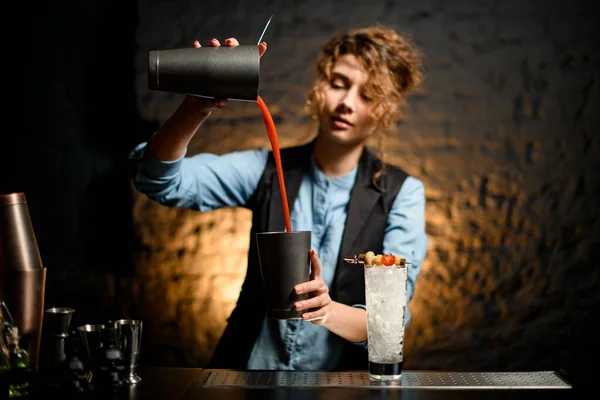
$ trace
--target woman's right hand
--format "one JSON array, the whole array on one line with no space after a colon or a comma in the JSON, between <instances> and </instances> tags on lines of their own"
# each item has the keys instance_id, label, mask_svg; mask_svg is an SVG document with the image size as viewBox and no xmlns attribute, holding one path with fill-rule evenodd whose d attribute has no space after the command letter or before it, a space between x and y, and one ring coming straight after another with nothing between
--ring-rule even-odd
<instances>
[{"instance_id":1,"label":"woman's right hand","mask_svg":"<svg viewBox=\"0 0 600 400\"><path fill-rule=\"evenodd\" d=\"M185 97L187 101L193 102L201 109L203 113L208 114L217 109L223 108L227 104L228 100L226 99L210 99L189 95ZM236 38L229 38L225 40L225 46L230 47L235 47L240 45ZM261 57L266 52L267 46L266 42L261 42L259 45L259 56ZM214 38L209 41L209 47L220 47L221 45L218 39ZM193 44L194 48L200 48L201 44L196 40Z\"/></svg>"}]
</instances>

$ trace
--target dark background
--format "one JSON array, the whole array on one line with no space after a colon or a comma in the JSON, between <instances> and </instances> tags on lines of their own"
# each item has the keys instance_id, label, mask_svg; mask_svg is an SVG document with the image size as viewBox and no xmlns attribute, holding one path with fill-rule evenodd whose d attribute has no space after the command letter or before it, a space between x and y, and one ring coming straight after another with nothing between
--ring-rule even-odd
<instances>
[{"instance_id":1,"label":"dark background","mask_svg":"<svg viewBox=\"0 0 600 400\"><path fill-rule=\"evenodd\" d=\"M44 265L48 270L46 306L73 306L76 310L73 325L120 317L142 318L145 322L143 362L150 365L202 366L211 354L227 315L236 297L235 287L226 299L215 290L231 279L240 283L244 265L232 271L192 269L205 257L216 257L204 242L243 243L233 246L236 259L243 264L249 216L238 210L202 217L157 206L132 190L126 159L134 145L149 137L177 105L182 96L147 91L144 61L148 50L191 46L192 41L235 36L247 44L256 40L270 14L275 15L266 37L270 47L262 62L261 93L271 108L284 146L303 142L310 132L301 106L315 56L329 35L348 28L382 22L411 34L427 56L425 84L411 101L408 116L388 145L393 161L424 181L428 200L427 217L430 248L412 304L414 319L406 335L408 369L513 370L567 369L575 382L591 381L597 371L598 271L600 267L600 185L596 173L600 157L599 118L599 3L595 1L374 1L370 2L302 1L271 2L103 1L86 0L17 7L4 16L15 24L7 37L5 101L9 103L0 145L2 160L0 193L25 192ZM268 144L257 107L252 104L230 104L190 146L190 154L205 148L216 153Z\"/></svg>"}]
</instances>

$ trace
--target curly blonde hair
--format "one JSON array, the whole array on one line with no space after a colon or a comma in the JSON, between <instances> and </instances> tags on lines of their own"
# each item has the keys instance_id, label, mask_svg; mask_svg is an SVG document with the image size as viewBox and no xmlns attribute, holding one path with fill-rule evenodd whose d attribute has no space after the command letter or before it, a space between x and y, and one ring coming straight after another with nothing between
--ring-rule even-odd
<instances>
[{"instance_id":1,"label":"curly blonde hair","mask_svg":"<svg viewBox=\"0 0 600 400\"><path fill-rule=\"evenodd\" d=\"M353 30L333 36L323 47L317 60L316 69L316 79L306 95L306 110L313 119L317 119L322 102L323 88L330 83L332 69L336 61L341 57L348 54L356 56L366 72L368 77L367 84L364 88L364 93L372 99L369 117L377 130L380 142L379 146L382 160L384 159L383 144L383 139L386 134L390 133L391 129L400 118L406 95L422 83L423 79L423 55L406 34L401 34L386 26L378 25ZM374 179L374 182L383 172L383 168Z\"/></svg>"},{"instance_id":2,"label":"curly blonde hair","mask_svg":"<svg viewBox=\"0 0 600 400\"><path fill-rule=\"evenodd\" d=\"M406 94L418 86L423 81L422 66L423 55L406 35L400 34L390 28L383 26L373 26L354 30L334 36L324 45L316 64L317 76L312 87L306 95L306 104L307 110L312 117L318 115L321 102L321 96L323 86L329 83L333 66L340 57L349 54L356 56L361 63L368 76L368 83L364 89L366 94L372 99L371 119L377 128L386 130L399 119L401 108Z\"/></svg>"}]
</instances>

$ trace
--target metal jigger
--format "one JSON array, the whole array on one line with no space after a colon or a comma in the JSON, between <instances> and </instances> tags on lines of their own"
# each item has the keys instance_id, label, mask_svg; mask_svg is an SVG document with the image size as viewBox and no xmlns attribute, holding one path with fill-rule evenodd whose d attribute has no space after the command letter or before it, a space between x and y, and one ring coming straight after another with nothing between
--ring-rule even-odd
<instances>
[{"instance_id":1,"label":"metal jigger","mask_svg":"<svg viewBox=\"0 0 600 400\"><path fill-rule=\"evenodd\" d=\"M42 337L39 361L39 373L46 382L50 384L60 382L59 367L67 358L66 350L69 337L69 328L71 319L75 310L71 308L58 308L54 307L45 310L42 333Z\"/></svg>"},{"instance_id":2,"label":"metal jigger","mask_svg":"<svg viewBox=\"0 0 600 400\"><path fill-rule=\"evenodd\" d=\"M15 324L22 335L20 344L30 355L29 367L31 374L37 374L43 317L46 274L46 268L43 267L26 200L24 193L12 193L8 194L0 194L0 299L4 301L14 320Z\"/></svg>"},{"instance_id":3,"label":"metal jigger","mask_svg":"<svg viewBox=\"0 0 600 400\"><path fill-rule=\"evenodd\" d=\"M70 323L75 310L72 308L60 308L54 307L46 310L44 314L43 333L44 336L56 336L65 338L69 336Z\"/></svg>"}]
</instances>

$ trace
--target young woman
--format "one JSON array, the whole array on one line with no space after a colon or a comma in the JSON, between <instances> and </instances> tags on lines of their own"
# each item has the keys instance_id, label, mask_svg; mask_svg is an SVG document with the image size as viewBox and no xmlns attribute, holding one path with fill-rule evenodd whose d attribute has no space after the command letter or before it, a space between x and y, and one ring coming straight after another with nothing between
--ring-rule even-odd
<instances>
[{"instance_id":1,"label":"young woman","mask_svg":"<svg viewBox=\"0 0 600 400\"><path fill-rule=\"evenodd\" d=\"M421 81L422 55L407 38L387 27L374 26L350 31L333 37L325 44L317 61L317 76L306 97L307 110L318 123L317 135L309 144L281 150L293 230L312 230L311 262L313 266L310 281L295 288L296 293L309 293L309 299L295 304L297 310L306 310L302 320L272 320L267 317L254 237L257 232L285 230L274 160L271 152L264 148L234 152L220 156L206 153L186 157L187 145L205 120L216 110L226 105L227 99L208 100L187 96L179 107L150 140L137 146L131 154L133 180L137 189L152 199L166 206L191 208L204 212L222 207L239 206L252 209L253 219L247 273L238 301L209 365L213 368L329 371L333 369L367 369L365 292L362 268L344 263L342 257L372 250L376 253L391 253L409 260L408 302L414 294L415 282L426 254L428 241L425 231L425 198L423 182L394 166L387 165L366 148L367 140L389 134L399 117L403 100ZM237 39L231 38L224 41L225 46L238 46ZM266 51L267 43L261 43L258 50L261 55ZM210 46L220 46L218 39L211 39ZM411 319L407 310L406 326Z\"/></svg>"}]
</instances>

